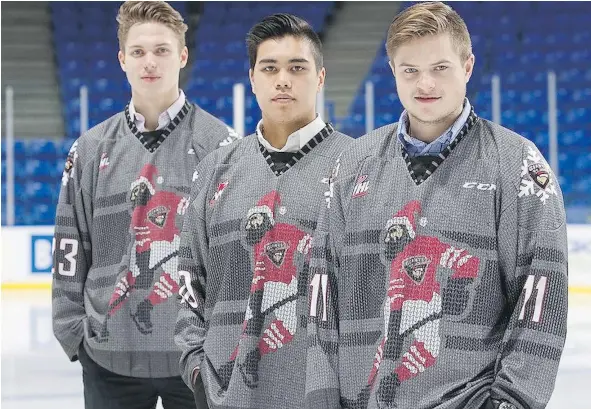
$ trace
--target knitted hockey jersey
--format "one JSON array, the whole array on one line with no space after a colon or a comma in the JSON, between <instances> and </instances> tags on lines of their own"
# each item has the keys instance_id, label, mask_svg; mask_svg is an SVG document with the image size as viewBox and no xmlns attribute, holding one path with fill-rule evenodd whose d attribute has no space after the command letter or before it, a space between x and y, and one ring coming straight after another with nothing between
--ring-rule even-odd
<instances>
[{"instance_id":1,"label":"knitted hockey jersey","mask_svg":"<svg viewBox=\"0 0 591 409\"><path fill-rule=\"evenodd\" d=\"M479 409L490 397L507 400L520 409L544 409L552 392L566 334L567 312L567 248L565 218L562 193L546 161L531 142L496 124L480 119L472 113L455 142L429 164L406 155L396 134L396 124L385 126L355 141L337 162L330 204L319 222L310 269L310 284L317 290L310 293L311 311L308 332L309 340L307 401L326 408Z\"/></svg>"},{"instance_id":2,"label":"knitted hockey jersey","mask_svg":"<svg viewBox=\"0 0 591 409\"><path fill-rule=\"evenodd\" d=\"M200 108L187 102L154 143L149 144L130 119L127 111L117 114L86 132L72 146L66 162L56 214L53 286L53 325L55 335L70 359L75 361L83 339L89 355L100 365L115 373L136 377L162 377L179 376L180 351L174 343L174 328L178 305L178 249L182 219L186 210L194 171L198 163L208 153L239 138L234 131Z\"/></svg>"},{"instance_id":3,"label":"knitted hockey jersey","mask_svg":"<svg viewBox=\"0 0 591 409\"><path fill-rule=\"evenodd\" d=\"M333 162L351 139L327 126L287 163L278 168L269 153L253 135L212 153L199 165L181 237L180 275L185 279L181 291L183 298L176 329L176 341L183 351L181 366L184 379L190 386L193 369L199 366L211 409L241 408L258 409L301 408L304 400L306 367L307 273L310 243L317 223L317 218L328 196L328 182Z\"/></svg>"}]
</instances>

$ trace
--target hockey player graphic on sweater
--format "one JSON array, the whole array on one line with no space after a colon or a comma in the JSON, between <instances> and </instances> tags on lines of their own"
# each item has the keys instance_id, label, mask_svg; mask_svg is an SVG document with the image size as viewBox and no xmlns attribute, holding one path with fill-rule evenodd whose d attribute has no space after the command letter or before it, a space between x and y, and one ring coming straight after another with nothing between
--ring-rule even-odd
<instances>
[{"instance_id":1,"label":"hockey player graphic on sweater","mask_svg":"<svg viewBox=\"0 0 591 409\"><path fill-rule=\"evenodd\" d=\"M479 270L479 259L468 253L465 249L457 248L442 242L437 237L416 235L416 226L421 210L420 202L412 201L387 221L383 242L385 247L385 260L390 263L390 270L386 301L384 305L384 334L376 352L366 388L359 396L357 402L349 402L349 408L365 407L362 402L366 405L383 361L389 360L394 362L394 371L381 377L376 396L378 407L391 409L397 386L418 376L436 363L440 347L439 325L443 314L442 289L436 273L441 269L452 270L448 280L464 280L463 286L457 286L460 292L451 296L455 305L447 309L456 314L461 313L467 306L466 286L476 278Z\"/></svg>"},{"instance_id":2,"label":"hockey player graphic on sweater","mask_svg":"<svg viewBox=\"0 0 591 409\"><path fill-rule=\"evenodd\" d=\"M293 340L297 326L297 317L296 308L298 296L298 257L307 257L311 243L311 237L293 225L275 222L274 207L281 205L278 191L272 191L259 200L256 206L249 210L245 224L247 245L252 246L253 262L253 276L241 340L253 337L258 340L256 347L246 353L242 361L237 357L240 346L236 347L228 362L220 371L224 383L228 382L234 363L238 358L238 367L246 384L254 389L258 382L258 365L261 358L268 354L276 352Z\"/></svg>"},{"instance_id":3,"label":"hockey player graphic on sweater","mask_svg":"<svg viewBox=\"0 0 591 409\"><path fill-rule=\"evenodd\" d=\"M131 229L135 239L131 253L128 272L117 283L109 303L106 321L100 336L104 340L108 337L107 322L125 303L134 289L145 289L152 288L148 296L138 304L136 312L131 315L140 333L147 334L152 332L151 312L155 306L164 302L179 291L179 279L177 271L180 231L176 217L184 214L188 203L187 199L167 191L156 191L156 181L158 173L156 167L147 163L142 169L139 176L131 185L130 199L132 204L132 211Z\"/></svg>"}]
</instances>

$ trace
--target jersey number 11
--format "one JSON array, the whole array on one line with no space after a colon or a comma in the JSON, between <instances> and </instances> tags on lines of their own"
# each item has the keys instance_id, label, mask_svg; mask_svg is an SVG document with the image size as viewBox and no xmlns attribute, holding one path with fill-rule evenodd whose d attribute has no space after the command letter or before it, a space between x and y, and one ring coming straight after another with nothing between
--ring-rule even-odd
<instances>
[{"instance_id":1,"label":"jersey number 11","mask_svg":"<svg viewBox=\"0 0 591 409\"><path fill-rule=\"evenodd\" d=\"M311 295L310 316L317 317L317 310L318 298L320 290L322 290L322 298L323 304L322 321L327 321L327 307L326 309L327 301L328 279L328 274L315 274L310 284L311 289L312 293Z\"/></svg>"}]
</instances>

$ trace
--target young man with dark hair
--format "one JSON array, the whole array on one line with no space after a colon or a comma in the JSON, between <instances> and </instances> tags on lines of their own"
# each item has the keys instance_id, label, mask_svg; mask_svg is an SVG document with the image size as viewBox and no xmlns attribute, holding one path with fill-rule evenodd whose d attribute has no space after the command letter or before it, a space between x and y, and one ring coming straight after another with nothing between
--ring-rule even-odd
<instances>
[{"instance_id":1,"label":"young man with dark hair","mask_svg":"<svg viewBox=\"0 0 591 409\"><path fill-rule=\"evenodd\" d=\"M173 340L175 319L178 309L179 278L177 268L181 226L196 165L208 153L236 138L234 132L220 121L188 101L179 86L179 71L186 65L188 53L185 43L186 26L181 15L164 1L124 2L118 13L120 51L118 58L132 88L131 100L125 111L110 118L81 135L70 151L63 174L56 219L53 284L53 331L71 361L79 359L82 365L86 408L152 409L160 396L166 409L185 409L196 407L193 394L180 377L178 365L180 353ZM208 407L202 393L199 408Z\"/></svg>"},{"instance_id":2,"label":"young man with dark hair","mask_svg":"<svg viewBox=\"0 0 591 409\"><path fill-rule=\"evenodd\" d=\"M325 371L324 384L308 391L309 396L325 397L328 408L467 409L544 409L551 395L566 335L568 293L566 223L562 195L555 177L534 143L503 127L478 117L465 96L474 65L469 33L461 17L443 2L414 4L396 17L388 33L387 49L398 92L405 109L397 123L384 126L355 141L342 157L332 185L334 196L319 226L312 254L331 256L310 261L328 287L326 297L312 296L312 311L329 309L325 315L311 314L309 360Z\"/></svg>"},{"instance_id":3,"label":"young man with dark hair","mask_svg":"<svg viewBox=\"0 0 591 409\"><path fill-rule=\"evenodd\" d=\"M321 42L308 23L293 15L277 14L264 19L249 31L247 41L251 66L249 72L252 89L261 108L262 118L254 134L211 154L199 165L181 237L180 275L185 279L181 292L183 301L177 324L176 341L183 351L181 366L186 383L192 386L198 374L202 375L210 407L255 409L302 408L304 400L306 362L307 280L311 237L314 233L318 215L329 194L328 185L332 164L351 139L337 132L316 113L316 97L324 82Z\"/></svg>"}]
</instances>

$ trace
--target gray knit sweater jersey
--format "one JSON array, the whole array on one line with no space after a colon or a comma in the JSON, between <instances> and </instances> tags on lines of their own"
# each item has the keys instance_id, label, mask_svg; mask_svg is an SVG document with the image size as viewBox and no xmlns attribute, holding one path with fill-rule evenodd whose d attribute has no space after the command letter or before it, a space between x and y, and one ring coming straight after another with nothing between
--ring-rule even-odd
<instances>
[{"instance_id":1,"label":"gray knit sweater jersey","mask_svg":"<svg viewBox=\"0 0 591 409\"><path fill-rule=\"evenodd\" d=\"M355 141L341 157L335 169L330 204L321 217L313 246L309 277L311 310L308 328L307 406L315 408L479 409L489 397L506 400L520 409L544 409L551 395L565 339L567 319L567 246L564 205L560 189L546 161L531 142L500 126L472 115L457 138L442 154L427 164L407 156L396 134L396 124L385 126Z\"/></svg>"},{"instance_id":2,"label":"gray knit sweater jersey","mask_svg":"<svg viewBox=\"0 0 591 409\"><path fill-rule=\"evenodd\" d=\"M195 368L199 366L211 408L275 409L280 408L302 408L304 401L306 374L307 276L311 239L317 223L317 218L329 194L328 180L334 161L352 139L335 131L328 125L283 166L276 166L270 153L263 149L254 134L229 146L216 150L199 164L181 237L179 273L184 280L180 291L183 297L182 307L178 317L175 340L183 352L181 362L182 374L189 385Z\"/></svg>"},{"instance_id":3,"label":"gray knit sweater jersey","mask_svg":"<svg viewBox=\"0 0 591 409\"><path fill-rule=\"evenodd\" d=\"M183 215L186 210L194 171L199 161L216 148L230 143L238 137L233 130L195 105L186 103L179 113L163 131L149 134L158 136L150 145L145 134L139 133L126 111L115 115L86 132L74 143L66 162L56 215L53 287L53 321L54 333L70 359L75 360L82 344L99 365L117 374L136 377L178 377L180 352L173 339L175 320L178 309L178 248Z\"/></svg>"}]
</instances>

